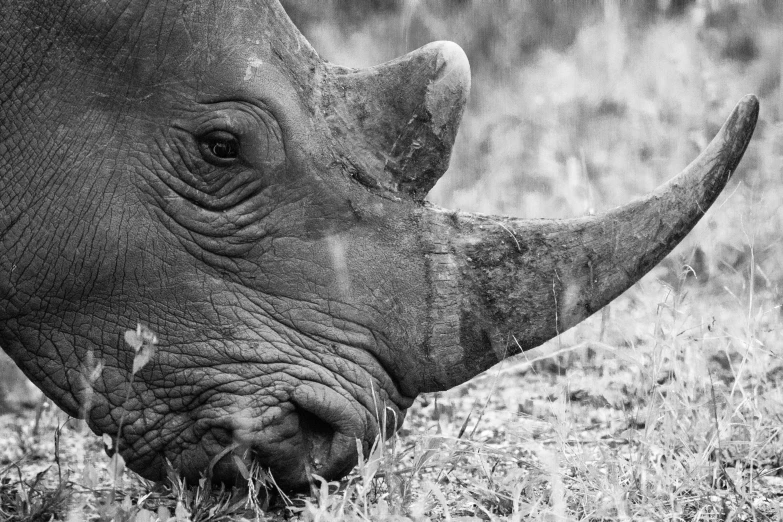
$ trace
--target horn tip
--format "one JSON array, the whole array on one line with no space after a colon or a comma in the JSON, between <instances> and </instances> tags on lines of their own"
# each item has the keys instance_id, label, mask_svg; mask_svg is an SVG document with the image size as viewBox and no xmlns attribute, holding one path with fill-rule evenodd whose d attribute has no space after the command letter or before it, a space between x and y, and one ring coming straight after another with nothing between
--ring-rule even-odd
<instances>
[{"instance_id":1,"label":"horn tip","mask_svg":"<svg viewBox=\"0 0 783 522\"><path fill-rule=\"evenodd\" d=\"M759 101L756 95L751 93L752 94L747 94L740 100L739 105L746 107L749 111L757 114L759 109Z\"/></svg>"},{"instance_id":2,"label":"horn tip","mask_svg":"<svg viewBox=\"0 0 783 522\"><path fill-rule=\"evenodd\" d=\"M731 171L735 170L747 147L753 134L757 121L760 107L758 98L753 94L746 94L738 103L726 123L727 130L729 131L727 135L729 147L728 149L729 157L729 167Z\"/></svg>"},{"instance_id":3,"label":"horn tip","mask_svg":"<svg viewBox=\"0 0 783 522\"><path fill-rule=\"evenodd\" d=\"M757 96L753 94L747 94L740 100L735 108L736 118L738 122L742 125L750 124L754 127L758 117L760 104Z\"/></svg>"},{"instance_id":4,"label":"horn tip","mask_svg":"<svg viewBox=\"0 0 783 522\"><path fill-rule=\"evenodd\" d=\"M466 54L460 45L452 41L444 40L432 42L424 47L429 48L437 52L440 56L442 61L450 67L454 69L466 72L469 77L470 69L469 61Z\"/></svg>"},{"instance_id":5,"label":"horn tip","mask_svg":"<svg viewBox=\"0 0 783 522\"><path fill-rule=\"evenodd\" d=\"M437 55L437 60L438 74L435 81L440 89L447 89L453 92L458 92L466 97L470 89L471 75L469 60L465 52L457 43L449 41L436 41L425 46L425 49Z\"/></svg>"},{"instance_id":6,"label":"horn tip","mask_svg":"<svg viewBox=\"0 0 783 522\"><path fill-rule=\"evenodd\" d=\"M471 77L469 61L463 49L456 43L449 41L437 41L427 45L422 50L433 55L436 61L436 73L427 89L426 100L426 107L432 117L431 126L433 132L451 146L469 94L471 83Z\"/></svg>"}]
</instances>

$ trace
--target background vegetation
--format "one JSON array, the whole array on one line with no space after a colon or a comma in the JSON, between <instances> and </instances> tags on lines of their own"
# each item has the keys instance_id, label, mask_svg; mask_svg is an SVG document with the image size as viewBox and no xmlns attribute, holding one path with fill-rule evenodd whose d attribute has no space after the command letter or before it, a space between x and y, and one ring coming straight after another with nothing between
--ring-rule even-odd
<instances>
[{"instance_id":1,"label":"background vegetation","mask_svg":"<svg viewBox=\"0 0 783 522\"><path fill-rule=\"evenodd\" d=\"M367 455L349 483L316 486L311 496L291 499L277 493L259 470L248 470L249 485L263 494L209 493L209 483L190 490L177 481L155 486L128 475L120 484L117 464L101 456L103 442L45 402L40 402L7 363L0 363L0 481L0 520L156 520L278 519L294 515L309 520L781 520L782 512L783 348L781 330L783 147L783 6L780 2L727 0L566 1L548 0L481 1L288 0L284 6L325 59L350 66L366 66L385 61L433 40L452 39L466 49L473 71L473 88L450 169L431 194L434 204L466 210L530 217L561 218L600 212L647 192L682 169L707 144L741 95L753 91L761 100L761 118L753 140L726 193L673 255L604 311L555 340L447 393L421 397L411 410L401 435Z\"/></svg>"}]
</instances>

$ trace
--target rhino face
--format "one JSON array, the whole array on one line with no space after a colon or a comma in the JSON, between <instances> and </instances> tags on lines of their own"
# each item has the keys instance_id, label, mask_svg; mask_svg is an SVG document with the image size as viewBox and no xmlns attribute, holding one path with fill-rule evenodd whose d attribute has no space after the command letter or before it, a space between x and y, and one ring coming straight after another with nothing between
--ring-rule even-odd
<instances>
[{"instance_id":1,"label":"rhino face","mask_svg":"<svg viewBox=\"0 0 783 522\"><path fill-rule=\"evenodd\" d=\"M120 437L120 452L130 467L151 480L163 477L167 460L191 481L211 467L215 479L230 483L240 478L234 457L263 464L284 488L302 487L311 472L329 478L344 476L356 462L357 438L366 450L381 431L394 432L417 393L448 388L472 377L506 356L536 346L592 314L647 272L689 231L724 186L750 140L758 108L754 97L744 98L708 149L682 174L646 198L601 216L560 221L531 221L444 211L422 201L445 170L471 81L466 57L454 43L434 43L392 62L366 70L344 69L321 61L276 3L257 0L139 2L9 0L0 40L0 172L5 189L0 198L0 344L41 388L70 414L85 417L94 431ZM134 351L122 342L122 333L139 322L148 325L159 337L157 355L130 381Z\"/></svg>"}]
</instances>

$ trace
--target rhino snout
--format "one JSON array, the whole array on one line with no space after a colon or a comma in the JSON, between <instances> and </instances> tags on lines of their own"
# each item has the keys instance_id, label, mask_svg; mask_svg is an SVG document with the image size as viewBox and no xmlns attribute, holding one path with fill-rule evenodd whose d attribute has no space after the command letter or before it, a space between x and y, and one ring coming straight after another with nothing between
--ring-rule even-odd
<instances>
[{"instance_id":1,"label":"rhino snout","mask_svg":"<svg viewBox=\"0 0 783 522\"><path fill-rule=\"evenodd\" d=\"M179 470L184 476L197 480L204 469L204 458L189 458L194 455L210 455L213 481L239 485L244 480L240 465L249 468L253 462L271 474L277 484L284 489L302 489L307 487L313 474L332 478L346 476L356 464L359 446L366 455L382 430L390 437L402 422L405 411L376 397L374 401L379 410L377 414L343 390L336 390L324 385L307 383L293 390L289 401L268 409L251 419L246 410L220 417L212 428L210 434L200 439L201 446L184 452L179 460ZM372 393L372 386L368 386L368 395Z\"/></svg>"}]
</instances>

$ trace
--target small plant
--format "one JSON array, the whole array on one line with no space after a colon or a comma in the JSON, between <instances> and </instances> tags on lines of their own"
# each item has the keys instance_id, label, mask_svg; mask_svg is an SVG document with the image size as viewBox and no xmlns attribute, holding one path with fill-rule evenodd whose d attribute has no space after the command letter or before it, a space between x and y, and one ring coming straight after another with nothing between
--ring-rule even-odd
<instances>
[{"instance_id":1,"label":"small plant","mask_svg":"<svg viewBox=\"0 0 783 522\"><path fill-rule=\"evenodd\" d=\"M135 352L129 381L126 390L124 405L130 400L135 376L154 356L158 340L156 334L139 322L135 330L127 330L124 335L124 340ZM112 455L108 468L114 487L120 487L122 478L125 468L125 463L120 453L120 449L122 430L125 417L125 410L120 418L117 434L113 440L109 434L103 434L103 441L107 451Z\"/></svg>"},{"instance_id":2,"label":"small plant","mask_svg":"<svg viewBox=\"0 0 783 522\"><path fill-rule=\"evenodd\" d=\"M21 471L17 466L18 479L14 480L6 476L7 470L0 470L0 519L5 522L42 521L53 520L63 512L69 501L71 493L70 486L67 481L59 480L53 489L44 487L43 480L50 468L38 473L32 481L27 482L23 479Z\"/></svg>"}]
</instances>

